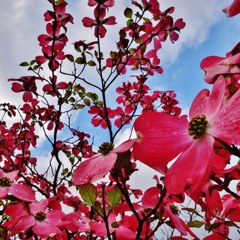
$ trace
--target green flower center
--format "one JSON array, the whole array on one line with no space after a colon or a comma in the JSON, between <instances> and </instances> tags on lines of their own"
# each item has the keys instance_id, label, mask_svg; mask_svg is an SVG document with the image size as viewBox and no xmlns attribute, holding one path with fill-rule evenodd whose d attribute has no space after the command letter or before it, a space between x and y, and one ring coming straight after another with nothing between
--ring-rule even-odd
<instances>
[{"instance_id":1,"label":"green flower center","mask_svg":"<svg viewBox=\"0 0 240 240\"><path fill-rule=\"evenodd\" d=\"M179 211L177 207L176 206L172 204L171 206L170 204L170 209L173 214L178 215Z\"/></svg>"},{"instance_id":2,"label":"green flower center","mask_svg":"<svg viewBox=\"0 0 240 240\"><path fill-rule=\"evenodd\" d=\"M111 223L111 226L114 228L119 228L120 225L119 222L115 221Z\"/></svg>"},{"instance_id":3,"label":"green flower center","mask_svg":"<svg viewBox=\"0 0 240 240\"><path fill-rule=\"evenodd\" d=\"M112 149L113 151L114 145L114 144L109 142L105 142L101 145L100 146L98 152L103 154L104 155L108 154Z\"/></svg>"},{"instance_id":4,"label":"green flower center","mask_svg":"<svg viewBox=\"0 0 240 240\"><path fill-rule=\"evenodd\" d=\"M41 212L37 212L34 217L35 217L35 219L41 222L45 220L46 216L46 214L44 212L40 211Z\"/></svg>"},{"instance_id":5,"label":"green flower center","mask_svg":"<svg viewBox=\"0 0 240 240\"><path fill-rule=\"evenodd\" d=\"M11 180L7 177L0 177L0 186L5 187L10 187L11 185Z\"/></svg>"},{"instance_id":6,"label":"green flower center","mask_svg":"<svg viewBox=\"0 0 240 240\"><path fill-rule=\"evenodd\" d=\"M190 135L195 139L200 138L205 132L207 128L208 124L207 119L206 121L206 116L202 115L197 115L191 120L188 127L188 131L189 135Z\"/></svg>"}]
</instances>

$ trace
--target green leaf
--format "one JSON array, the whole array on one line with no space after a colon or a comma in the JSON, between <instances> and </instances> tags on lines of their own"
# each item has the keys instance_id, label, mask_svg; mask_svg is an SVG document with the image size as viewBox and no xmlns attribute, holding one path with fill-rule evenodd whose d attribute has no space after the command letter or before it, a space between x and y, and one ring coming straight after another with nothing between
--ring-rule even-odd
<instances>
[{"instance_id":1,"label":"green leaf","mask_svg":"<svg viewBox=\"0 0 240 240\"><path fill-rule=\"evenodd\" d=\"M74 61L78 64L82 64L86 63L84 58L80 57L79 57Z\"/></svg>"},{"instance_id":2,"label":"green leaf","mask_svg":"<svg viewBox=\"0 0 240 240\"><path fill-rule=\"evenodd\" d=\"M143 17L143 18L146 23L150 23L151 25L151 20L149 18Z\"/></svg>"},{"instance_id":3,"label":"green leaf","mask_svg":"<svg viewBox=\"0 0 240 240\"><path fill-rule=\"evenodd\" d=\"M76 104L76 107L75 108L80 110L81 109L82 109L86 106L82 104Z\"/></svg>"},{"instance_id":4,"label":"green leaf","mask_svg":"<svg viewBox=\"0 0 240 240\"><path fill-rule=\"evenodd\" d=\"M109 190L107 194L108 196L109 205L112 207L118 204L121 200L121 192L117 186L115 186L115 187Z\"/></svg>"},{"instance_id":5,"label":"green leaf","mask_svg":"<svg viewBox=\"0 0 240 240\"><path fill-rule=\"evenodd\" d=\"M30 65L32 65L36 63L36 60L32 60L30 63Z\"/></svg>"},{"instance_id":6,"label":"green leaf","mask_svg":"<svg viewBox=\"0 0 240 240\"><path fill-rule=\"evenodd\" d=\"M85 98L83 101L85 105L90 106L91 102L88 98Z\"/></svg>"},{"instance_id":7,"label":"green leaf","mask_svg":"<svg viewBox=\"0 0 240 240\"><path fill-rule=\"evenodd\" d=\"M74 58L73 55L69 54L66 54L65 56L70 62L74 62Z\"/></svg>"},{"instance_id":8,"label":"green leaf","mask_svg":"<svg viewBox=\"0 0 240 240\"><path fill-rule=\"evenodd\" d=\"M97 189L93 184L89 183L85 184L84 184L79 187L79 192L84 202L91 205L92 206L93 206L96 200L97 196Z\"/></svg>"},{"instance_id":9,"label":"green leaf","mask_svg":"<svg viewBox=\"0 0 240 240\"><path fill-rule=\"evenodd\" d=\"M68 100L68 102L74 103L76 101L74 97L70 97Z\"/></svg>"},{"instance_id":10,"label":"green leaf","mask_svg":"<svg viewBox=\"0 0 240 240\"><path fill-rule=\"evenodd\" d=\"M68 174L69 171L68 168L65 168L62 173L62 175L64 175Z\"/></svg>"},{"instance_id":11,"label":"green leaf","mask_svg":"<svg viewBox=\"0 0 240 240\"><path fill-rule=\"evenodd\" d=\"M133 22L132 18L131 20L130 18L126 23L129 28L130 26Z\"/></svg>"},{"instance_id":12,"label":"green leaf","mask_svg":"<svg viewBox=\"0 0 240 240\"><path fill-rule=\"evenodd\" d=\"M89 60L87 64L90 66L96 66L96 63L94 61L90 60L90 62Z\"/></svg>"},{"instance_id":13,"label":"green leaf","mask_svg":"<svg viewBox=\"0 0 240 240\"><path fill-rule=\"evenodd\" d=\"M95 93L93 93L92 99L93 101L97 101L98 99L98 95Z\"/></svg>"},{"instance_id":14,"label":"green leaf","mask_svg":"<svg viewBox=\"0 0 240 240\"><path fill-rule=\"evenodd\" d=\"M97 103L96 101L97 105L102 107L103 105L103 101L97 101Z\"/></svg>"},{"instance_id":15,"label":"green leaf","mask_svg":"<svg viewBox=\"0 0 240 240\"><path fill-rule=\"evenodd\" d=\"M199 228L203 226L203 223L202 222L198 220L193 220L195 221L190 221L188 224L189 227L194 227Z\"/></svg>"},{"instance_id":16,"label":"green leaf","mask_svg":"<svg viewBox=\"0 0 240 240\"><path fill-rule=\"evenodd\" d=\"M124 16L128 18L131 18L133 14L133 12L131 8L126 8L124 11Z\"/></svg>"},{"instance_id":17,"label":"green leaf","mask_svg":"<svg viewBox=\"0 0 240 240\"><path fill-rule=\"evenodd\" d=\"M29 63L27 62L23 62L19 64L20 66L24 67L29 66Z\"/></svg>"},{"instance_id":18,"label":"green leaf","mask_svg":"<svg viewBox=\"0 0 240 240\"><path fill-rule=\"evenodd\" d=\"M89 92L88 93L87 91L86 96L92 99L93 97L93 93Z\"/></svg>"}]
</instances>

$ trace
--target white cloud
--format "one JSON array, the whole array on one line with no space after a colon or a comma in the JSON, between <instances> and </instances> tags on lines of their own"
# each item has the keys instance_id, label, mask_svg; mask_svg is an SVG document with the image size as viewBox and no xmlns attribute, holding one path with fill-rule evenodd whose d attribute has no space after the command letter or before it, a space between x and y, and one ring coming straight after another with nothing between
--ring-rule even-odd
<instances>
[{"instance_id":1,"label":"white cloud","mask_svg":"<svg viewBox=\"0 0 240 240\"><path fill-rule=\"evenodd\" d=\"M178 18L182 18L186 23L186 27L181 31L179 40L174 44L167 42L161 51L160 55L162 62L170 64L175 61L184 47L196 47L207 39L208 35L212 28L221 18L221 17L226 18L222 10L225 6L229 4L229 1L210 0L180 0L161 0L161 10L165 10L167 8L171 6L175 6L175 11L173 15L175 20Z\"/></svg>"}]
</instances>

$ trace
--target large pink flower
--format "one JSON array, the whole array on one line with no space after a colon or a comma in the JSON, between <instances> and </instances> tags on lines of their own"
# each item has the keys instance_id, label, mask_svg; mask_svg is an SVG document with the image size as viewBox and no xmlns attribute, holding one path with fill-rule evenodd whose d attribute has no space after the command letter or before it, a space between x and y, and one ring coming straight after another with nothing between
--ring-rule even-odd
<instances>
[{"instance_id":1,"label":"large pink flower","mask_svg":"<svg viewBox=\"0 0 240 240\"><path fill-rule=\"evenodd\" d=\"M57 227L62 224L62 219L64 215L62 211L58 210L53 210L47 211L48 200L44 199L43 200L29 204L29 210L25 205L21 204L13 204L8 206L5 211L6 214L13 217L13 219L9 221L4 224L5 227L11 230L11 236L24 231L32 227L33 232L40 237L46 238L50 235L61 234L61 230Z\"/></svg>"},{"instance_id":2,"label":"large pink flower","mask_svg":"<svg viewBox=\"0 0 240 240\"><path fill-rule=\"evenodd\" d=\"M220 139L230 144L240 144L240 107L232 107L240 105L240 93L239 89L229 100L225 101L225 79L221 76L213 86L212 93L206 89L202 90L196 97L191 106L189 115L190 123L185 116L179 117L172 116L168 114L157 112L144 112L136 121L134 125L138 138L133 147L133 153L135 158L158 171L162 172L166 172L165 182L169 194L179 194L185 192L189 194L193 194L201 191L210 174L212 166L211 162L214 155L213 144L216 139ZM177 157L177 159L167 172L167 167L168 162Z\"/></svg>"},{"instance_id":3,"label":"large pink flower","mask_svg":"<svg viewBox=\"0 0 240 240\"><path fill-rule=\"evenodd\" d=\"M76 169L73 173L73 177L72 180L74 184L79 185L87 183L96 181L100 179L106 175L113 168L116 161L119 153L123 153L128 151L132 146L135 140L128 140L117 147L117 148L113 149L113 144L107 143L101 144L100 149L101 153L99 153L81 163Z\"/></svg>"}]
</instances>

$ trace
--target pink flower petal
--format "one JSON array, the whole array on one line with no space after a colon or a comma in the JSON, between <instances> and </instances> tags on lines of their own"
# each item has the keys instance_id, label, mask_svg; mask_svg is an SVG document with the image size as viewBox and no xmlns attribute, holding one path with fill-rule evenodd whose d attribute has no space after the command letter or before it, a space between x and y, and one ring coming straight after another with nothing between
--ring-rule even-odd
<instances>
[{"instance_id":1,"label":"pink flower petal","mask_svg":"<svg viewBox=\"0 0 240 240\"><path fill-rule=\"evenodd\" d=\"M10 193L17 198L24 201L28 202L32 202L36 200L35 197L35 193L27 186L21 184L13 183L10 189Z\"/></svg>"},{"instance_id":2,"label":"pink flower petal","mask_svg":"<svg viewBox=\"0 0 240 240\"><path fill-rule=\"evenodd\" d=\"M88 17L84 17L82 20L83 25L86 27L92 27L95 23L96 25L96 21L93 19Z\"/></svg>"},{"instance_id":3,"label":"pink flower petal","mask_svg":"<svg viewBox=\"0 0 240 240\"><path fill-rule=\"evenodd\" d=\"M238 90L221 108L221 109L216 115L213 122L211 123L212 127L210 128L208 132L214 136L230 144L235 144L239 145L240 143L240 109L239 107L235 107L233 111L233 106L240 106L240 91Z\"/></svg>"},{"instance_id":4,"label":"pink flower petal","mask_svg":"<svg viewBox=\"0 0 240 240\"><path fill-rule=\"evenodd\" d=\"M46 217L45 221L52 224L56 226L59 226L61 224L63 216L64 216L64 213L62 211L56 210L52 210L46 213Z\"/></svg>"},{"instance_id":5,"label":"pink flower petal","mask_svg":"<svg viewBox=\"0 0 240 240\"><path fill-rule=\"evenodd\" d=\"M79 185L87 183L96 181L100 179L106 175L114 166L115 163L117 159L117 154L112 152L111 152L106 155L101 154L84 161L77 167L73 174L73 176L72 180L74 184Z\"/></svg>"},{"instance_id":6,"label":"pink flower petal","mask_svg":"<svg viewBox=\"0 0 240 240\"><path fill-rule=\"evenodd\" d=\"M23 231L28 229L35 224L35 220L34 216L28 215L24 215L26 216L22 216L16 224L12 230L12 235L16 235L14 234L19 233Z\"/></svg>"},{"instance_id":7,"label":"pink flower petal","mask_svg":"<svg viewBox=\"0 0 240 240\"><path fill-rule=\"evenodd\" d=\"M61 234L61 230L60 232L59 228L52 224L44 221L40 222L41 221L36 221L35 225L33 227L33 232L39 236L42 237L46 237L50 235L59 234Z\"/></svg>"},{"instance_id":8,"label":"pink flower petal","mask_svg":"<svg viewBox=\"0 0 240 240\"><path fill-rule=\"evenodd\" d=\"M231 5L230 5L223 10L226 14L227 16L228 17L232 17L240 13L240 0L234 0Z\"/></svg>"},{"instance_id":9,"label":"pink flower petal","mask_svg":"<svg viewBox=\"0 0 240 240\"><path fill-rule=\"evenodd\" d=\"M132 139L128 140L122 143L111 152L120 153L121 153L129 151L132 147L134 143L136 140L137 139Z\"/></svg>"},{"instance_id":10,"label":"pink flower petal","mask_svg":"<svg viewBox=\"0 0 240 240\"><path fill-rule=\"evenodd\" d=\"M12 204L8 206L4 211L7 215L15 217L16 216L21 217L19 216L28 215L28 213L25 206L22 204Z\"/></svg>"},{"instance_id":11,"label":"pink flower petal","mask_svg":"<svg viewBox=\"0 0 240 240\"><path fill-rule=\"evenodd\" d=\"M134 158L140 161L154 169L161 172L165 172L167 163L174 158L181 152L186 149L190 145L193 140L193 138L189 136L187 131L188 125L188 120L184 117L176 117L168 114L157 112L145 112L134 122L134 127L138 137L136 141L133 146L133 150Z\"/></svg>"},{"instance_id":12,"label":"pink flower petal","mask_svg":"<svg viewBox=\"0 0 240 240\"><path fill-rule=\"evenodd\" d=\"M188 234L186 229L187 227L187 225L183 222L182 218L181 220L177 214L173 214L169 206L170 205L166 205L164 208L168 214L170 219L171 219L171 221L175 227L182 235L186 236Z\"/></svg>"},{"instance_id":13,"label":"pink flower petal","mask_svg":"<svg viewBox=\"0 0 240 240\"><path fill-rule=\"evenodd\" d=\"M213 155L213 146L214 138L209 135L205 135L205 136L195 140L189 148L183 152L173 164L170 168L166 175L164 182L166 187L169 194L181 194L185 192L192 195L201 192L210 174L211 168L211 159Z\"/></svg>"},{"instance_id":14,"label":"pink flower petal","mask_svg":"<svg viewBox=\"0 0 240 240\"><path fill-rule=\"evenodd\" d=\"M29 206L31 214L35 215L37 213L41 211L41 212L45 212L48 204L48 200L47 199L43 199L38 202L31 203Z\"/></svg>"},{"instance_id":15,"label":"pink flower petal","mask_svg":"<svg viewBox=\"0 0 240 240\"><path fill-rule=\"evenodd\" d=\"M1 199L5 198L8 194L10 189L10 187L4 187L0 186L0 199Z\"/></svg>"},{"instance_id":16,"label":"pink flower petal","mask_svg":"<svg viewBox=\"0 0 240 240\"><path fill-rule=\"evenodd\" d=\"M12 83L12 91L17 92L23 91L24 90L23 85L17 82L13 82L15 83Z\"/></svg>"},{"instance_id":17,"label":"pink flower petal","mask_svg":"<svg viewBox=\"0 0 240 240\"><path fill-rule=\"evenodd\" d=\"M122 226L118 227L120 228L116 228L115 233L116 235L116 239L121 240L135 240L136 238L136 233L134 232L129 228Z\"/></svg>"},{"instance_id":18,"label":"pink flower petal","mask_svg":"<svg viewBox=\"0 0 240 240\"><path fill-rule=\"evenodd\" d=\"M148 189L147 189L144 194L142 198L142 206L145 208L154 208L157 204L159 200L160 193L160 189L157 187L152 187Z\"/></svg>"},{"instance_id":19,"label":"pink flower petal","mask_svg":"<svg viewBox=\"0 0 240 240\"><path fill-rule=\"evenodd\" d=\"M228 72L229 72L229 67L230 66L221 64L221 62L226 58L222 57L214 56L209 56L202 60L202 61L200 65L201 69L203 69L205 72L204 80L208 83L212 83L216 80L215 77L216 76L220 74L224 74Z\"/></svg>"},{"instance_id":20,"label":"pink flower petal","mask_svg":"<svg viewBox=\"0 0 240 240\"><path fill-rule=\"evenodd\" d=\"M206 116L208 121L215 117L216 114L219 110L222 104L224 98L225 88L225 79L221 76L220 76L213 86L213 88L211 93L211 95L209 90L205 89L201 91L200 92L195 98L191 106L189 114L191 119L197 115L204 115Z\"/></svg>"}]
</instances>

